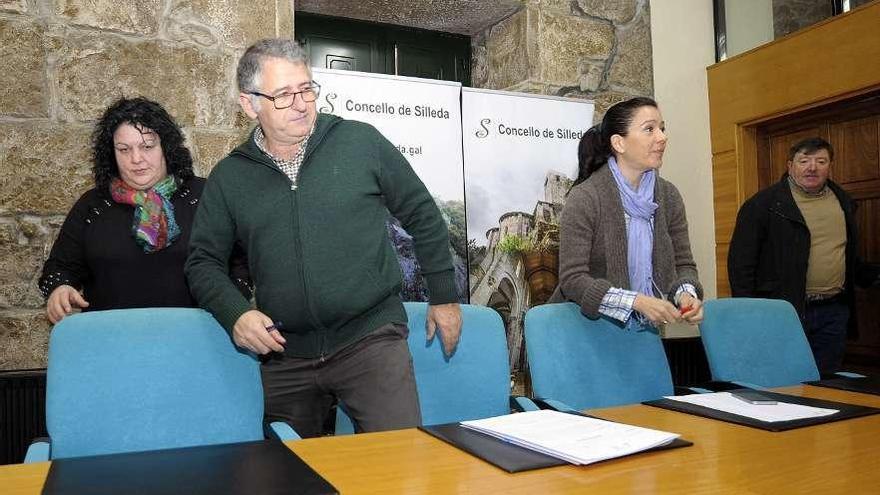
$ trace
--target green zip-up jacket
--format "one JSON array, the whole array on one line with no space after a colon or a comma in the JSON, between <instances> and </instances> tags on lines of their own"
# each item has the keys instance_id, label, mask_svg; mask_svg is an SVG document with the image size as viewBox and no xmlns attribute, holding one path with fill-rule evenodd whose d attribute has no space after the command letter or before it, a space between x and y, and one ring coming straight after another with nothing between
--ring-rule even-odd
<instances>
[{"instance_id":1,"label":"green zip-up jacket","mask_svg":"<svg viewBox=\"0 0 880 495\"><path fill-rule=\"evenodd\" d=\"M274 320L282 322L287 355L309 358L328 355L387 323L406 323L406 316L399 295L402 274L385 226L390 211L412 236L432 304L457 302L447 227L431 195L401 153L371 125L319 113L314 132L309 139L295 189L291 189L291 180L254 144L253 135L217 164L207 181L194 222L185 270L192 292L199 304L211 312L228 331L251 306L230 281L226 264L235 241L239 241L247 252L257 308Z\"/></svg>"}]
</instances>

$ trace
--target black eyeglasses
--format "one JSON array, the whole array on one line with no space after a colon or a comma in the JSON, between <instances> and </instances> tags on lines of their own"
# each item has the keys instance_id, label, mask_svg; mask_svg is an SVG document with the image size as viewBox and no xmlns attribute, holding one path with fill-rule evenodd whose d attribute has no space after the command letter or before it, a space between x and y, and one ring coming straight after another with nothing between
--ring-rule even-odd
<instances>
[{"instance_id":1,"label":"black eyeglasses","mask_svg":"<svg viewBox=\"0 0 880 495\"><path fill-rule=\"evenodd\" d=\"M258 92L253 91L247 93L249 94L265 98L273 102L274 108L279 110L288 108L294 104L297 95L299 95L305 103L310 103L317 100L320 90L320 86L317 82L312 81L310 86L300 91L289 93L284 93L277 96L271 96Z\"/></svg>"}]
</instances>

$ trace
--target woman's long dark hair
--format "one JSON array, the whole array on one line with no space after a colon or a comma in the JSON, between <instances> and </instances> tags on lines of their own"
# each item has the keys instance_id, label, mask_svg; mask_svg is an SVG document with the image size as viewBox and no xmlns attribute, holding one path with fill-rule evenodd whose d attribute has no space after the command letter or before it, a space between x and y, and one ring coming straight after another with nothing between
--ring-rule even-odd
<instances>
[{"instance_id":1,"label":"woman's long dark hair","mask_svg":"<svg viewBox=\"0 0 880 495\"><path fill-rule=\"evenodd\" d=\"M606 111L601 123L594 126L587 131L580 140L578 148L578 176L573 185L581 183L606 164L613 151L610 140L614 134L626 136L630 125L638 109L647 106L657 108L658 106L655 100L647 97L637 97L615 104Z\"/></svg>"},{"instance_id":2,"label":"woman's long dark hair","mask_svg":"<svg viewBox=\"0 0 880 495\"><path fill-rule=\"evenodd\" d=\"M120 125L128 123L136 127L152 130L159 136L166 163L168 174L173 175L180 183L194 177L192 155L184 143L184 137L178 125L163 107L156 102L141 97L129 99L121 98L108 107L96 124L92 134L93 171L96 187L101 195L109 195L109 186L112 179L119 176L118 165L116 161L113 135Z\"/></svg>"}]
</instances>

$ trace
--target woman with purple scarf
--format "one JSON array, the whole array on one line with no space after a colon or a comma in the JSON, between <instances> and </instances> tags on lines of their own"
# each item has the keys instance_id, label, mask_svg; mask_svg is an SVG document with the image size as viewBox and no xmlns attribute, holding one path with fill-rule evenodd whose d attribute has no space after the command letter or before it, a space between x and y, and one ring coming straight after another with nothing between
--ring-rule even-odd
<instances>
[{"instance_id":1,"label":"woman with purple scarf","mask_svg":"<svg viewBox=\"0 0 880 495\"><path fill-rule=\"evenodd\" d=\"M183 271L192 223L205 180L194 176L191 154L185 145L182 131L160 104L143 98L123 99L111 105L96 124L92 137L94 187L81 196L67 216L45 264L38 285L47 301L47 317L54 324L76 309L84 311L144 307L195 307ZM231 276L244 294L250 295L246 258L239 252L231 256Z\"/></svg>"},{"instance_id":2,"label":"woman with purple scarf","mask_svg":"<svg viewBox=\"0 0 880 495\"><path fill-rule=\"evenodd\" d=\"M654 99L640 97L621 102L608 109L601 123L587 131L579 143L579 175L567 198L560 224L560 284L550 302L569 300L579 304L583 314L590 318L607 317L633 328L650 327L658 328L671 322L680 321L696 324L702 320L702 289L690 247L684 204L677 188L658 175L666 145L665 123Z\"/></svg>"}]
</instances>

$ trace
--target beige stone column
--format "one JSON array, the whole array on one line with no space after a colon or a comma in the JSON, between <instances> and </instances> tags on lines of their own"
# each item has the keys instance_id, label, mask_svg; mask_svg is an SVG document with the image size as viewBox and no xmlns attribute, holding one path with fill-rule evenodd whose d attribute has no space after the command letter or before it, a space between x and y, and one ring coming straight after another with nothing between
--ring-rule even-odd
<instances>
[{"instance_id":1,"label":"beige stone column","mask_svg":"<svg viewBox=\"0 0 880 495\"><path fill-rule=\"evenodd\" d=\"M522 10L474 37L473 46L473 84L478 87L591 99L596 101L596 119L600 118L611 104L634 96L653 94L649 3L643 0L526 0Z\"/></svg>"}]
</instances>

